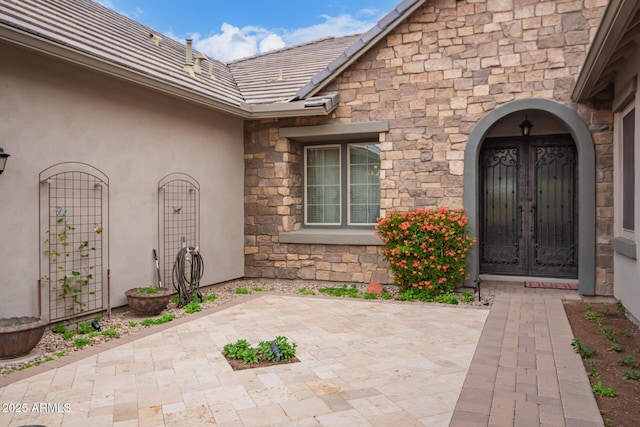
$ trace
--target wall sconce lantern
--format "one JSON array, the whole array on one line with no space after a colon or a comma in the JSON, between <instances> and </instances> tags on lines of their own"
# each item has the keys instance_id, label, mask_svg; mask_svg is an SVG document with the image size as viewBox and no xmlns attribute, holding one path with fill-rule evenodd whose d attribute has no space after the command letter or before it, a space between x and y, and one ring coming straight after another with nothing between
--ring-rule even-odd
<instances>
[{"instance_id":1,"label":"wall sconce lantern","mask_svg":"<svg viewBox=\"0 0 640 427\"><path fill-rule=\"evenodd\" d=\"M10 155L10 154L5 153L2 147L0 147L0 174L2 174L5 168L7 160Z\"/></svg>"},{"instance_id":2,"label":"wall sconce lantern","mask_svg":"<svg viewBox=\"0 0 640 427\"><path fill-rule=\"evenodd\" d=\"M528 121L527 116L525 116L525 121L524 121L518 126L520 127L522 132L522 136L529 137L533 126L533 124L532 123Z\"/></svg>"}]
</instances>

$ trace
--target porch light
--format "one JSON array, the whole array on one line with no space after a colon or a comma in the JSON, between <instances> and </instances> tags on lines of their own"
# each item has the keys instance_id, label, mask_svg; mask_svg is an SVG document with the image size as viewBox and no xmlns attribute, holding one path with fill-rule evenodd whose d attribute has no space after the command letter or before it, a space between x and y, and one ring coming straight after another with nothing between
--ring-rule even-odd
<instances>
[{"instance_id":1,"label":"porch light","mask_svg":"<svg viewBox=\"0 0 640 427\"><path fill-rule=\"evenodd\" d=\"M520 127L522 132L522 136L529 137L533 126L533 124L532 123L528 121L527 116L525 116L525 121L524 121L518 126Z\"/></svg>"},{"instance_id":2,"label":"porch light","mask_svg":"<svg viewBox=\"0 0 640 427\"><path fill-rule=\"evenodd\" d=\"M3 148L1 146L0 148L0 174L2 174L5 168L7 160L10 155L10 154L4 152Z\"/></svg>"}]
</instances>

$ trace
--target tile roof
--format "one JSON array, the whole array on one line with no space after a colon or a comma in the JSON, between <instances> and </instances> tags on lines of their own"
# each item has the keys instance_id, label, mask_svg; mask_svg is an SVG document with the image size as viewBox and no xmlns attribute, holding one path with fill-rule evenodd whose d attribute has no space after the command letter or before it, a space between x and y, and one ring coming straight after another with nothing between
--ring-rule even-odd
<instances>
[{"instance_id":1,"label":"tile roof","mask_svg":"<svg viewBox=\"0 0 640 427\"><path fill-rule=\"evenodd\" d=\"M340 73L385 36L427 0L404 0L368 31L360 37L316 75L303 87L296 94L301 98L315 94Z\"/></svg>"},{"instance_id":2,"label":"tile roof","mask_svg":"<svg viewBox=\"0 0 640 427\"><path fill-rule=\"evenodd\" d=\"M193 77L183 71L185 60L185 46L129 18L90 0L3 0L0 4L0 24L63 48L77 52L153 79L157 79L186 90L195 91L201 94L234 106L240 106L243 98L226 64L215 61L204 61L204 72ZM150 41L151 34L161 38L159 47ZM209 63L213 69L212 77L208 74Z\"/></svg>"},{"instance_id":3,"label":"tile roof","mask_svg":"<svg viewBox=\"0 0 640 427\"><path fill-rule=\"evenodd\" d=\"M297 97L296 92L312 79L311 78L323 69L334 59L339 56L361 36L353 35L342 37L325 39L270 52L260 55L235 61L228 64L237 84L247 103L277 102L288 101Z\"/></svg>"},{"instance_id":4,"label":"tile roof","mask_svg":"<svg viewBox=\"0 0 640 427\"><path fill-rule=\"evenodd\" d=\"M154 88L219 110L249 118L283 115L295 115L296 110L312 114L335 108L336 96L308 99L426 0L404 0L366 34L325 39L279 50L225 64L216 60L206 59L201 60L201 71L190 74L185 71L186 46L110 9L90 0L1 0L0 5L0 38L85 66Z\"/></svg>"}]
</instances>

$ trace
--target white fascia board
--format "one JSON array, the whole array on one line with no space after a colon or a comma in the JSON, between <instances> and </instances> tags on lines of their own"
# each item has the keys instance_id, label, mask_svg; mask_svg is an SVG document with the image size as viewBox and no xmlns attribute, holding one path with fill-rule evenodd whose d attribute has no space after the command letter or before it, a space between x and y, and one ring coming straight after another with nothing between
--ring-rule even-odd
<instances>
[{"instance_id":1,"label":"white fascia board","mask_svg":"<svg viewBox=\"0 0 640 427\"><path fill-rule=\"evenodd\" d=\"M328 115L337 108L339 100L339 93L333 93L325 96L283 103L257 104L243 104L243 108L246 108L249 112L251 119L292 117Z\"/></svg>"}]
</instances>

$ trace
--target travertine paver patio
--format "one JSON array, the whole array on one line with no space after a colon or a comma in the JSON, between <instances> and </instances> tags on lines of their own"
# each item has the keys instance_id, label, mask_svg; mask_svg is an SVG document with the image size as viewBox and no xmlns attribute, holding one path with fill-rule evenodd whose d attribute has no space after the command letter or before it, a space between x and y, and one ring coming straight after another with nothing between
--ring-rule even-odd
<instances>
[{"instance_id":1,"label":"travertine paver patio","mask_svg":"<svg viewBox=\"0 0 640 427\"><path fill-rule=\"evenodd\" d=\"M415 425L448 426L475 349L489 311L481 308L464 308L430 304L287 296L266 293L253 295L230 307L193 315L153 329L145 336L125 337L0 379L0 403L22 403L27 413L0 413L0 425L15 426L30 424L77 426L198 426L202 425L247 426L295 425L302 426ZM227 343L243 338L254 344L283 334L298 343L298 363L233 372L221 354L221 349ZM48 412L33 412L34 404L49 403Z\"/></svg>"}]
</instances>

